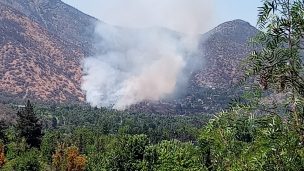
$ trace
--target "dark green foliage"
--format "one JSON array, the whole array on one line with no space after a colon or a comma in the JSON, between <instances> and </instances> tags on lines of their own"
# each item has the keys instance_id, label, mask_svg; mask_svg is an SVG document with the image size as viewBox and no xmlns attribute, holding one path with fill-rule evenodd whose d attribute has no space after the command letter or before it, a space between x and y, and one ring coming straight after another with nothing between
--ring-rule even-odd
<instances>
[{"instance_id":1,"label":"dark green foliage","mask_svg":"<svg viewBox=\"0 0 304 171\"><path fill-rule=\"evenodd\" d=\"M304 98L304 81L302 56L301 52L302 40L304 32L304 5L303 1L297 0L264 0L264 6L259 8L259 16L258 25L264 32L260 32L260 34L252 41L262 48L262 50L253 52L249 59L248 65L250 66L247 75L257 75L261 85L265 89L269 87L274 88L280 91L288 90L292 90L294 95L296 92Z\"/></svg>"},{"instance_id":2,"label":"dark green foliage","mask_svg":"<svg viewBox=\"0 0 304 171\"><path fill-rule=\"evenodd\" d=\"M118 137L116 141L112 145L114 146L111 146L109 151L106 155L104 159L105 160L104 165L105 163L104 168L107 170L119 170L124 171L135 170L139 170L142 168L142 164L144 157L144 153L145 149L149 144L149 139L144 135L139 135L129 136L123 135L125 136Z\"/></svg>"},{"instance_id":3,"label":"dark green foliage","mask_svg":"<svg viewBox=\"0 0 304 171\"><path fill-rule=\"evenodd\" d=\"M42 127L40 123L39 124L39 120L36 116L34 112L33 107L30 102L31 101L28 101L24 109L21 109L21 110L17 112L18 120L17 118L17 123L16 127L19 132L20 136L25 138L26 142L31 146L29 147L35 147L39 148L40 146L42 135L43 137L42 131Z\"/></svg>"},{"instance_id":4,"label":"dark green foliage","mask_svg":"<svg viewBox=\"0 0 304 171\"><path fill-rule=\"evenodd\" d=\"M170 141L163 141L158 144L150 146L145 150L144 163L144 170L158 171L159 170L174 170L178 171L189 170L196 171L207 170L203 163L201 159L201 154L199 148L191 143L185 143L175 140Z\"/></svg>"},{"instance_id":5,"label":"dark green foliage","mask_svg":"<svg viewBox=\"0 0 304 171\"><path fill-rule=\"evenodd\" d=\"M52 117L51 124L52 128L56 129L58 124L57 118L56 117Z\"/></svg>"},{"instance_id":6,"label":"dark green foliage","mask_svg":"<svg viewBox=\"0 0 304 171\"><path fill-rule=\"evenodd\" d=\"M278 107L282 109L283 107L285 113L289 115L289 124L292 125L301 138L302 143L304 143L304 117L303 113L304 101L304 79L303 46L304 24L304 2L301 0L263 0L264 5L259 10L259 16L258 25L262 30L258 36L252 41L260 47L260 51L254 51L248 59L247 72L247 76L253 76L259 83L262 89L267 90L267 89L274 94L278 94L278 92L285 95L280 100L284 102L279 103L275 103L275 106L268 105L268 110L270 109L274 113L280 114L284 112L278 111Z\"/></svg>"},{"instance_id":7,"label":"dark green foliage","mask_svg":"<svg viewBox=\"0 0 304 171\"><path fill-rule=\"evenodd\" d=\"M123 114L115 111L97 110L89 111L76 107L77 111L85 113L89 121L76 125L66 121L55 130L51 127L45 131L39 151L31 152L31 148L27 144L24 138L19 137L13 127L9 128L6 132L8 139L6 146L7 158L9 162L5 164L5 168L11 168L22 169L26 167L36 167L31 161L40 164L37 167L51 167L52 156L59 142L69 146L75 146L87 157L88 161L86 169L91 171L114 170L145 170L149 171L164 170L259 170L303 170L304 158L304 150L297 132L288 123L288 118L265 112L260 116L262 110L259 101L261 97L261 93L251 93L244 95L242 102L235 102L228 111L220 113L205 126L198 129L194 123L194 118L171 116L152 116ZM102 118L102 123L108 123L108 133L100 129L99 124L94 128L92 124L94 120L89 117ZM38 108L40 116L44 116L42 110L49 116L50 112L45 108ZM182 137L190 132L194 135L190 140ZM147 135L139 134L142 130L152 134ZM63 110L57 107L54 112ZM71 113L75 113L74 109L70 107ZM177 141L175 136L184 141ZM76 119L83 115L75 115ZM39 156L36 160L31 156ZM163 124L166 120L168 125ZM95 111L102 111L101 114ZM111 126L113 123L114 130Z\"/></svg>"},{"instance_id":8,"label":"dark green foliage","mask_svg":"<svg viewBox=\"0 0 304 171\"><path fill-rule=\"evenodd\" d=\"M203 114L191 115L175 115L177 116L167 115L150 114L140 113L135 114L104 109L95 109L90 107L72 106L64 106L62 107L58 106L57 108L41 107L35 107L35 113L45 120L49 119L49 121L54 120L50 118L56 117L58 121L57 129L70 133L73 130L83 127L87 129L93 130L97 133L107 135L120 133L121 134L146 134L154 144L163 140L177 139L183 141L194 141L199 130L208 120L212 116ZM53 127L46 127L49 129L53 129ZM52 117L48 116L52 115Z\"/></svg>"},{"instance_id":9,"label":"dark green foliage","mask_svg":"<svg viewBox=\"0 0 304 171\"><path fill-rule=\"evenodd\" d=\"M51 132L52 131L48 132L43 136L42 141L40 148L41 153L44 160L50 164L51 162L52 155L53 155L57 146L57 145L60 141L60 132L55 132L57 131Z\"/></svg>"},{"instance_id":10,"label":"dark green foliage","mask_svg":"<svg viewBox=\"0 0 304 171\"><path fill-rule=\"evenodd\" d=\"M9 126L2 120L0 120L0 142L3 141L5 143L7 140L7 138L5 134L6 134L6 130L7 130Z\"/></svg>"},{"instance_id":11,"label":"dark green foliage","mask_svg":"<svg viewBox=\"0 0 304 171\"><path fill-rule=\"evenodd\" d=\"M232 111L223 113L218 117L210 122L204 129L200 137L200 144L204 160L206 166L213 170L299 170L304 169L303 160L303 154L304 148L301 144L300 138L295 131L289 128L288 124L284 123L283 118L277 115L271 115L255 116L254 110L241 108L236 108Z\"/></svg>"},{"instance_id":12,"label":"dark green foliage","mask_svg":"<svg viewBox=\"0 0 304 171\"><path fill-rule=\"evenodd\" d=\"M7 131L6 134L8 138L8 142L4 145L6 145L5 152L6 150L6 158L10 160L15 158L19 156L23 153L29 148L27 143L26 142L24 138L20 138L18 134L17 133L16 129L14 127L10 127Z\"/></svg>"},{"instance_id":13,"label":"dark green foliage","mask_svg":"<svg viewBox=\"0 0 304 171\"><path fill-rule=\"evenodd\" d=\"M4 170L10 171L8 170L21 171L42 171L42 165L40 160L39 151L36 149L32 149L30 150L25 152L19 156L17 157L5 166Z\"/></svg>"}]
</instances>

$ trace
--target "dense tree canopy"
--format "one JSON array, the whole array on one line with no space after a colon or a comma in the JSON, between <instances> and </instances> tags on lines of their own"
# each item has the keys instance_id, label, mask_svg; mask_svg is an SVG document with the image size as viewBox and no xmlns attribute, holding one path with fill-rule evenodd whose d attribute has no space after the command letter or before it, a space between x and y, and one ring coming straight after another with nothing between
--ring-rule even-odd
<instances>
[{"instance_id":1,"label":"dense tree canopy","mask_svg":"<svg viewBox=\"0 0 304 171\"><path fill-rule=\"evenodd\" d=\"M31 101L28 101L25 107L19 111L17 113L18 118L16 127L17 127L18 130L21 137L24 137L26 141L31 147L35 147L39 148L40 146L42 135L42 127L39 121L34 112L33 107L30 102Z\"/></svg>"}]
</instances>

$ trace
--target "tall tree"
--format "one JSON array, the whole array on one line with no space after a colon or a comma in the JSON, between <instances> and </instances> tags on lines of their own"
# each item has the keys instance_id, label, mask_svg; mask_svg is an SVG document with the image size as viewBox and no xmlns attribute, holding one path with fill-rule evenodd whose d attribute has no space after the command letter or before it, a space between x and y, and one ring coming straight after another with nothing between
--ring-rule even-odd
<instances>
[{"instance_id":1,"label":"tall tree","mask_svg":"<svg viewBox=\"0 0 304 171\"><path fill-rule=\"evenodd\" d=\"M22 109L17 112L18 119L17 120L17 126L16 126L19 132L21 137L24 137L26 141L30 146L31 147L35 147L39 148L41 143L41 139L43 135L42 132L42 126L35 114L32 106L29 100L28 100L26 105L25 108Z\"/></svg>"},{"instance_id":2,"label":"tall tree","mask_svg":"<svg viewBox=\"0 0 304 171\"><path fill-rule=\"evenodd\" d=\"M4 122L6 121L0 120L0 142L3 141L5 143L7 140L5 133L5 132L8 128L8 125Z\"/></svg>"},{"instance_id":3,"label":"tall tree","mask_svg":"<svg viewBox=\"0 0 304 171\"><path fill-rule=\"evenodd\" d=\"M263 0L263 6L259 8L259 12L258 25L262 32L253 41L263 48L253 52L249 59L249 64L250 66L247 74L257 76L261 86L264 89L271 89L279 92L283 92L288 95L288 106L287 110L290 112L293 124L299 131L303 129L304 117L304 82L303 53L304 23L304 1L300 0Z\"/></svg>"}]
</instances>

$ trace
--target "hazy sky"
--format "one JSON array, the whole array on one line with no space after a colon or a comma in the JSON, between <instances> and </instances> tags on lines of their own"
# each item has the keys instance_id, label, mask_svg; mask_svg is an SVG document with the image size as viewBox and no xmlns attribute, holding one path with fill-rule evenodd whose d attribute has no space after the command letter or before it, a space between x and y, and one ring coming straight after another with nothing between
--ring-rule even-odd
<instances>
[{"instance_id":1,"label":"hazy sky","mask_svg":"<svg viewBox=\"0 0 304 171\"><path fill-rule=\"evenodd\" d=\"M223 22L235 19L242 19L249 22L253 25L256 26L257 7L261 5L261 0L92 0L88 1L82 0L62 0L66 3L109 24L133 27L147 27L155 25L161 25L166 27L168 25L162 24L165 22L170 22L171 18L163 15L162 13L173 14L170 16L180 18L180 23L187 23L190 18L192 19L194 14L202 20L206 22L204 27L197 26L199 32L204 32L214 27ZM153 18L151 14L152 13L157 16ZM186 15L188 11L190 15ZM167 27L170 27L170 23ZM173 27L179 27L174 25Z\"/></svg>"}]
</instances>

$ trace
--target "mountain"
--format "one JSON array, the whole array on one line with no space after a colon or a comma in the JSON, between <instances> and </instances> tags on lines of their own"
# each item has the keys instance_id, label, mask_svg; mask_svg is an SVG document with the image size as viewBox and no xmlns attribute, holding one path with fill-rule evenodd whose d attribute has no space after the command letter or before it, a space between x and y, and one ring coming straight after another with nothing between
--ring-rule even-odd
<instances>
[{"instance_id":1,"label":"mountain","mask_svg":"<svg viewBox=\"0 0 304 171\"><path fill-rule=\"evenodd\" d=\"M68 42L81 47L85 50L90 50L92 47L93 33L95 28L95 24L93 24L97 22L97 19L85 14L74 8L64 3L60 0L26 0L28 1L20 0L0 0L1 6L6 5L5 9L9 7L19 12L23 15L47 30L47 31L57 35L61 39Z\"/></svg>"},{"instance_id":2,"label":"mountain","mask_svg":"<svg viewBox=\"0 0 304 171\"><path fill-rule=\"evenodd\" d=\"M50 100L58 102L75 101L84 101L84 95L80 88L82 72L80 67L82 58L92 52L94 27L97 20L69 6L58 0L30 0L26 1L20 0L0 0L0 61L1 59L0 67L1 71L0 76L0 90L2 98L28 98L43 101Z\"/></svg>"},{"instance_id":3,"label":"mountain","mask_svg":"<svg viewBox=\"0 0 304 171\"><path fill-rule=\"evenodd\" d=\"M1 101L5 101L30 98L38 101L67 102L84 102L85 98L84 94L81 89L81 79L82 75L81 62L84 57L94 54L94 34L95 24L100 21L83 13L59 0L0 0L0 61L0 97ZM238 69L239 62L245 58L252 49L246 41L257 33L257 29L246 22L241 20L234 20L222 24L202 36L200 44L202 67L199 71L193 73L185 93L176 98L173 98L153 103L149 102L145 102L131 107L130 112L180 113L213 112L221 109L235 93L235 89L231 88L237 80L241 73Z\"/></svg>"},{"instance_id":4,"label":"mountain","mask_svg":"<svg viewBox=\"0 0 304 171\"><path fill-rule=\"evenodd\" d=\"M203 60L203 66L199 71L194 73L191 81L191 85L188 89L188 94L186 97L186 102L191 106L187 113L204 111L205 112L217 112L228 105L232 98L237 98L240 92L240 88L237 86L244 71L240 68L241 63L254 49L249 43L249 39L254 37L258 32L258 30L247 22L240 20L233 20L221 24L215 28L203 35L201 39L200 48L204 55ZM181 100L181 104L185 103L185 97Z\"/></svg>"},{"instance_id":5,"label":"mountain","mask_svg":"<svg viewBox=\"0 0 304 171\"><path fill-rule=\"evenodd\" d=\"M239 66L239 62L245 58L253 49L249 44L249 39L255 36L258 32L258 30L247 22L240 20L233 20L222 24L205 34L203 36L200 46L205 55L204 67L195 75L195 82L201 86L206 86L220 88L224 88L233 84L237 82L240 75Z\"/></svg>"},{"instance_id":6,"label":"mountain","mask_svg":"<svg viewBox=\"0 0 304 171\"><path fill-rule=\"evenodd\" d=\"M184 94L176 98L167 100L163 100L155 103L147 102L132 106L131 111L142 112L165 113L177 113L182 114L206 112L211 113L217 112L226 107L233 98L236 98L240 90L236 85L239 81L239 79L243 72L240 67L240 62L246 58L253 49L253 47L249 45L249 39L255 36L258 32L258 30L247 22L240 20L234 20L223 23L201 36L201 40L199 46L200 51L203 55L201 56L202 66L199 70L193 73L188 86L186 89Z\"/></svg>"}]
</instances>

